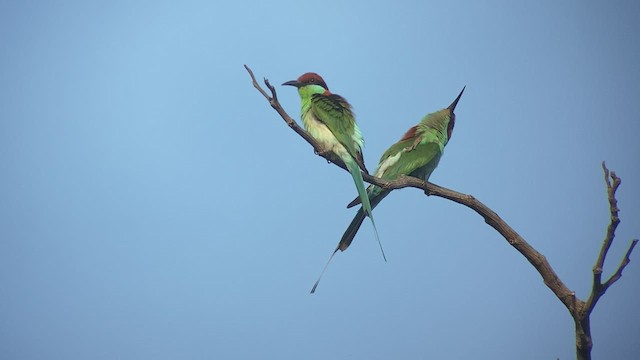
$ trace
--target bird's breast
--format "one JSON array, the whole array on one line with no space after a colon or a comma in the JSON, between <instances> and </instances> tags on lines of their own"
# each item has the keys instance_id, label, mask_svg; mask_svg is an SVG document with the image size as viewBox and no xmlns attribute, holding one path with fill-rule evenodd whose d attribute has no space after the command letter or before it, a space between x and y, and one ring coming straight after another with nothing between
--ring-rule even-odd
<instances>
[{"instance_id":1,"label":"bird's breast","mask_svg":"<svg viewBox=\"0 0 640 360\"><path fill-rule=\"evenodd\" d=\"M345 154L349 155L346 149L337 139L327 126L316 118L312 111L308 111L302 118L305 129L319 142L327 149L332 151L341 157Z\"/></svg>"}]
</instances>

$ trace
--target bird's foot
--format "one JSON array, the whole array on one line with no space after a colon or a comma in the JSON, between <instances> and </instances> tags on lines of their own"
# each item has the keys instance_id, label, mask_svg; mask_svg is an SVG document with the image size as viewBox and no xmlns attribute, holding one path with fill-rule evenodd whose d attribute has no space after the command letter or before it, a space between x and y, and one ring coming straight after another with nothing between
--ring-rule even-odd
<instances>
[{"instance_id":1,"label":"bird's foot","mask_svg":"<svg viewBox=\"0 0 640 360\"><path fill-rule=\"evenodd\" d=\"M314 148L314 154L322 156L327 154L328 152L326 148L321 145L319 145L318 148Z\"/></svg>"},{"instance_id":2,"label":"bird's foot","mask_svg":"<svg viewBox=\"0 0 640 360\"><path fill-rule=\"evenodd\" d=\"M393 180L391 181L385 181L380 185L378 186L385 190L388 190L392 188L392 185L390 184Z\"/></svg>"},{"instance_id":3,"label":"bird's foot","mask_svg":"<svg viewBox=\"0 0 640 360\"><path fill-rule=\"evenodd\" d=\"M329 149L322 146L321 145L318 149L314 149L314 153L317 155L324 157L329 162L331 162L333 157L333 152Z\"/></svg>"}]
</instances>

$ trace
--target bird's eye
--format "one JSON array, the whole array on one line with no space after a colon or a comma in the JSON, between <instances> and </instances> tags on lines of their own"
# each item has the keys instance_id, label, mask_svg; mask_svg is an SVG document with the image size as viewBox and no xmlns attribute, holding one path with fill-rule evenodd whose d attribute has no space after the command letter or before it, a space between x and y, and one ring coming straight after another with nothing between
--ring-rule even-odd
<instances>
[{"instance_id":1,"label":"bird's eye","mask_svg":"<svg viewBox=\"0 0 640 360\"><path fill-rule=\"evenodd\" d=\"M311 83L315 83L315 78L311 78L310 81Z\"/></svg>"}]
</instances>

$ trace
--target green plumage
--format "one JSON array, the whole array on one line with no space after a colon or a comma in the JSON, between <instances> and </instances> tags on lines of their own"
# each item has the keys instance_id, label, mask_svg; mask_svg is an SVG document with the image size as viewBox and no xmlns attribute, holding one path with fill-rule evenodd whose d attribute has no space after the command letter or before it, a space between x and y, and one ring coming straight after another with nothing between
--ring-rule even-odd
<instances>
[{"instance_id":1,"label":"green plumage","mask_svg":"<svg viewBox=\"0 0 640 360\"><path fill-rule=\"evenodd\" d=\"M350 105L343 97L333 94L328 95L319 93L315 93L310 96L308 100L302 99L302 117L304 125L307 131L313 131L312 127L316 125L308 116L312 116L327 127L336 139L346 150L349 156L355 160L359 168L368 173L363 161L362 152L362 148L364 141L356 122ZM317 139L322 140L327 143L326 139ZM345 156L340 156L343 161Z\"/></svg>"},{"instance_id":2,"label":"green plumage","mask_svg":"<svg viewBox=\"0 0 640 360\"><path fill-rule=\"evenodd\" d=\"M389 180L393 180L401 176L413 176L427 181L439 162L445 148L451 136L455 122L455 115L454 110L464 90L464 88L449 107L425 116L419 124L409 129L402 139L387 149L381 157L374 176ZM365 214L361 208L357 213L341 239L337 249L344 251L349 247L363 221ZM370 204L374 209L391 190L385 190L377 186L370 185L367 189ZM351 207L357 205L363 197L359 196L347 206Z\"/></svg>"},{"instance_id":3,"label":"green plumage","mask_svg":"<svg viewBox=\"0 0 640 360\"><path fill-rule=\"evenodd\" d=\"M322 78L314 73L306 73L296 80L284 83L284 85L297 86L301 100L301 115L304 127L326 150L331 151L344 162L352 177L358 192L360 201L363 205L364 212L371 220L377 240L380 242L371 207L363 179L360 170L368 172L364 164L362 153L364 142L362 135L355 121L351 106L343 97L331 93Z\"/></svg>"}]
</instances>

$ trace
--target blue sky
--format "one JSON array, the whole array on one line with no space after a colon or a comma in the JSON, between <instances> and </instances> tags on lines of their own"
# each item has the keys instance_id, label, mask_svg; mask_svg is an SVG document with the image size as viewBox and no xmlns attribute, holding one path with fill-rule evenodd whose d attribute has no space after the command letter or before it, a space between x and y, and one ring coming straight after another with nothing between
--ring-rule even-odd
<instances>
[{"instance_id":1,"label":"blue sky","mask_svg":"<svg viewBox=\"0 0 640 360\"><path fill-rule=\"evenodd\" d=\"M432 182L475 196L492 208L548 259L564 282L584 300L591 287L591 272L609 219L600 161L604 160L624 180L618 194L622 220L604 272L612 273L632 239L640 236L640 101L640 23L638 2L448 2L395 1L373 5L369 2L142 2L5 1L0 6L0 352L6 359L357 359L461 359L574 359L574 335L571 317L526 260L468 209L410 188L394 192L374 211L389 263L383 263L371 227L365 223L350 249L336 256L315 296L307 293L355 211L344 207L355 195L349 175L320 158L288 128L252 86L242 64L249 64L257 75L280 84L310 70L322 74L332 91L346 97L353 105L366 141L365 160L371 170L382 152L427 113L446 107L465 84L468 88L458 106L456 128ZM640 257L636 252L622 279L605 294L593 313L594 358L631 359L640 352L640 309ZM294 88L278 87L281 103L297 119L300 102Z\"/></svg>"}]
</instances>

